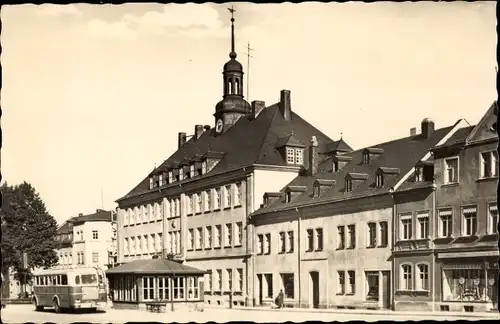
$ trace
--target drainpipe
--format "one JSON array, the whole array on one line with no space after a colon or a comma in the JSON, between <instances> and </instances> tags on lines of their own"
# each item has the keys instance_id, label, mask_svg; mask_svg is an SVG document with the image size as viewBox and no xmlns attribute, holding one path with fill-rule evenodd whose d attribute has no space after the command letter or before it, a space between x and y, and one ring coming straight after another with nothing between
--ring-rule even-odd
<instances>
[{"instance_id":1,"label":"drainpipe","mask_svg":"<svg viewBox=\"0 0 500 324\"><path fill-rule=\"evenodd\" d=\"M298 279L298 306L300 309L302 305L301 298L301 294L302 290L301 287L301 256L301 219L302 209L300 212L296 207L298 222L297 228L298 226L297 237L297 259Z\"/></svg>"},{"instance_id":2,"label":"drainpipe","mask_svg":"<svg viewBox=\"0 0 500 324\"><path fill-rule=\"evenodd\" d=\"M391 191L391 196L393 200L393 204L392 237L391 248L392 254L392 278L391 283L392 281L391 298L391 307L395 312L395 307L396 285L396 264L394 256L394 248L396 240L396 229L395 227L397 223L397 205L394 192L392 188Z\"/></svg>"},{"instance_id":3,"label":"drainpipe","mask_svg":"<svg viewBox=\"0 0 500 324\"><path fill-rule=\"evenodd\" d=\"M431 276L432 284L432 312L435 312L435 305L436 283L436 268L435 270L436 264L435 259L436 259L434 242L431 242L432 246L432 273L431 271L432 277ZM437 214L436 205L436 195L437 195L436 191L437 187L435 183L433 183L432 190L433 188L432 199L432 211L433 215L432 228L432 233L431 237L433 240L436 233Z\"/></svg>"}]
</instances>

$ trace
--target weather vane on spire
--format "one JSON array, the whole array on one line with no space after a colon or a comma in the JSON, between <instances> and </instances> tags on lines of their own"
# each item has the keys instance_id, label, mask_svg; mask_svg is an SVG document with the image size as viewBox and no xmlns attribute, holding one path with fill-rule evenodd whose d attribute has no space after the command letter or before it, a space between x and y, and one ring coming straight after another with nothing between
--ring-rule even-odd
<instances>
[{"instance_id":1,"label":"weather vane on spire","mask_svg":"<svg viewBox=\"0 0 500 324\"><path fill-rule=\"evenodd\" d=\"M231 14L231 50L230 55L229 55L231 59L235 59L237 56L237 55L235 51L235 45L234 26L234 12L236 11L233 6L232 4L231 7L232 8L227 8L228 10Z\"/></svg>"}]
</instances>

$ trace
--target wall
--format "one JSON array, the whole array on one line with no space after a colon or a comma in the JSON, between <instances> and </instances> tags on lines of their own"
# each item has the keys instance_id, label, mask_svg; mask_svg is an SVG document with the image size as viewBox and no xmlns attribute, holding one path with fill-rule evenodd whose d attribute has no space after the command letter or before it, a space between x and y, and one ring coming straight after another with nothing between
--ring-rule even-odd
<instances>
[{"instance_id":1,"label":"wall","mask_svg":"<svg viewBox=\"0 0 500 324\"><path fill-rule=\"evenodd\" d=\"M97 264L93 262L92 253L96 251L99 255L99 260L98 265L105 268L109 261L108 258L108 249L111 249L113 235L111 222L103 221L91 221L80 224L76 224L73 228L73 236L74 238L72 252L72 263L74 266L78 266L78 252L84 252L84 265L91 266ZM98 239L93 239L92 230L98 230ZM76 233L83 230L83 240Z\"/></svg>"}]
</instances>

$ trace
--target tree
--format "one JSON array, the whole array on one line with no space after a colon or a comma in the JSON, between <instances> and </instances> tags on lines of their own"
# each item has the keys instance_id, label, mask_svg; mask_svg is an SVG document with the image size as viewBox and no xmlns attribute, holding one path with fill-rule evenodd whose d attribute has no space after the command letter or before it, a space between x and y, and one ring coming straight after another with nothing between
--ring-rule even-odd
<instances>
[{"instance_id":1,"label":"tree","mask_svg":"<svg viewBox=\"0 0 500 324\"><path fill-rule=\"evenodd\" d=\"M6 182L1 186L2 196L2 207L0 211L2 236L1 247L3 263L2 266L2 273L8 273L8 269L12 268L15 272L15 276L23 284L29 281L31 276L31 270L38 267L47 268L55 265L58 261L58 257L55 251L57 245L55 238L57 231L57 222L48 212L45 204L33 186L25 181L21 185L9 186ZM22 265L22 253L26 251L28 258L28 266L24 269Z\"/></svg>"}]
</instances>

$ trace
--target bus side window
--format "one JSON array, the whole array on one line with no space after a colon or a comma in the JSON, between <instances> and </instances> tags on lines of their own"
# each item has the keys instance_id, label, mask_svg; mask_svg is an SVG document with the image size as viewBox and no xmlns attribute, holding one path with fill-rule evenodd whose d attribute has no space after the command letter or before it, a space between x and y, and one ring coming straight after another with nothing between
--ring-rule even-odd
<instances>
[{"instance_id":1,"label":"bus side window","mask_svg":"<svg viewBox=\"0 0 500 324\"><path fill-rule=\"evenodd\" d=\"M75 277L75 284L78 285L80 284L80 276L78 275L76 276Z\"/></svg>"},{"instance_id":2,"label":"bus side window","mask_svg":"<svg viewBox=\"0 0 500 324\"><path fill-rule=\"evenodd\" d=\"M64 274L60 277L62 277L61 280L62 278L61 283L62 285L66 285L68 284L67 280L67 276L68 275Z\"/></svg>"}]
</instances>

